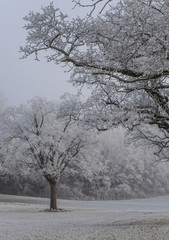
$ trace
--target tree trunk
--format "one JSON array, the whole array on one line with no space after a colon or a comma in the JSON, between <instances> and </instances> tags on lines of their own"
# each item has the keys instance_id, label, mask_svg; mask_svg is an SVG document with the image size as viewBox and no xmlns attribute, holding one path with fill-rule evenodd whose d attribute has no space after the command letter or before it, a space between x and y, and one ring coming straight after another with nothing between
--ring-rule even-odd
<instances>
[{"instance_id":1,"label":"tree trunk","mask_svg":"<svg viewBox=\"0 0 169 240\"><path fill-rule=\"evenodd\" d=\"M57 208L57 183L55 182L51 182L53 183L50 183L51 190L50 201L50 209L52 209L56 210Z\"/></svg>"}]
</instances>

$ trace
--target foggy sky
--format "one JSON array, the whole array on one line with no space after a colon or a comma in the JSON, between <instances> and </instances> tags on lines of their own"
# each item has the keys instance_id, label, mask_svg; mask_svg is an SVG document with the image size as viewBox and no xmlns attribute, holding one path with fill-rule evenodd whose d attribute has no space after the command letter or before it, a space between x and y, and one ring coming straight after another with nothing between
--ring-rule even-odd
<instances>
[{"instance_id":1,"label":"foggy sky","mask_svg":"<svg viewBox=\"0 0 169 240\"><path fill-rule=\"evenodd\" d=\"M25 23L23 17L31 10L40 12L41 6L47 6L50 2L47 0L0 0L0 25L1 29L0 32L1 36L0 41L0 51L1 55L0 68L0 91L3 91L8 105L17 105L25 102L35 96L42 96L47 97L49 100L54 99L58 99L65 92L77 93L77 90L71 84L66 81L69 79L69 73L65 73L63 68L52 63L48 63L42 58L40 62L34 60L34 56L21 60L22 55L19 51L20 46L25 44L26 32L23 27ZM72 10L73 5L71 0L55 0L54 3L62 12L76 15ZM84 12L84 9L80 10Z\"/></svg>"},{"instance_id":2,"label":"foggy sky","mask_svg":"<svg viewBox=\"0 0 169 240\"><path fill-rule=\"evenodd\" d=\"M79 90L66 81L69 80L70 73L65 73L64 68L53 63L47 63L42 57L39 62L34 60L34 56L31 56L26 59L21 60L22 55L19 51L20 47L25 45L26 31L23 27L25 23L23 17L27 15L30 10L35 11L40 11L42 6L47 6L50 1L46 0L0 0L0 32L1 36L0 41L0 51L1 55L0 68L0 92L3 91L7 105L18 105L27 101L36 96L41 96L46 97L50 100L57 99L66 92L75 93ZM86 8L79 8L72 10L73 6L74 6L71 0L54 0L54 5L59 8L62 12L72 16L80 15L81 16L85 16ZM84 95L89 93L84 91Z\"/></svg>"}]
</instances>

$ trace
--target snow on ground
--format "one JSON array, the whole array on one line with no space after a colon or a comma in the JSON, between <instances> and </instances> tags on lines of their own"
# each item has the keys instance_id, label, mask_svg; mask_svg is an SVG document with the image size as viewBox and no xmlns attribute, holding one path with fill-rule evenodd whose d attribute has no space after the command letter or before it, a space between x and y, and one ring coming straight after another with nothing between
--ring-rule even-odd
<instances>
[{"instance_id":1,"label":"snow on ground","mask_svg":"<svg viewBox=\"0 0 169 240\"><path fill-rule=\"evenodd\" d=\"M49 207L49 199L22 197L0 195L0 240L138 240L169 240L169 197L161 197L137 200L117 201L84 201L62 200L58 200L59 207L68 210L65 212L49 212L43 211Z\"/></svg>"}]
</instances>

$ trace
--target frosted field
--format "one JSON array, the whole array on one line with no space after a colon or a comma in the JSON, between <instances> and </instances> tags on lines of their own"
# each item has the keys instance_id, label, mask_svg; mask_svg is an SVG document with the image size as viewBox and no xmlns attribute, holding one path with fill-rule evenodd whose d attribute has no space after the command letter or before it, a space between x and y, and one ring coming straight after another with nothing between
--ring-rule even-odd
<instances>
[{"instance_id":1,"label":"frosted field","mask_svg":"<svg viewBox=\"0 0 169 240\"><path fill-rule=\"evenodd\" d=\"M74 201L58 200L59 207L67 210L67 212L45 212L44 210L48 208L49 203L48 199L22 197L9 196L5 195L0 195L0 240L81 240L146 240L169 240L169 197L161 197L137 200L119 201Z\"/></svg>"}]
</instances>

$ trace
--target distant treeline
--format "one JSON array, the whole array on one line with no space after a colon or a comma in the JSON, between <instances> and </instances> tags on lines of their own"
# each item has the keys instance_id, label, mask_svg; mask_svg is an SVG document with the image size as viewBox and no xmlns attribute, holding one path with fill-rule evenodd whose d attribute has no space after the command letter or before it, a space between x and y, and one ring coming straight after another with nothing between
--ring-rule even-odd
<instances>
[{"instance_id":1,"label":"distant treeline","mask_svg":"<svg viewBox=\"0 0 169 240\"><path fill-rule=\"evenodd\" d=\"M130 147L124 143L124 135L123 131L118 129L101 134L100 139L101 144L99 145L97 153L97 158L99 157L101 165L91 175L87 172L84 173L76 164L70 165L61 179L58 190L59 198L68 199L120 199L141 198L145 197L169 194L169 163L166 162L155 164L154 155L148 150L138 148L134 146ZM7 194L25 195L41 197L49 197L50 191L49 186L43 178L33 173L31 174L18 176L10 174L0 179L0 193ZM94 159L90 161L94 161Z\"/></svg>"}]
</instances>

